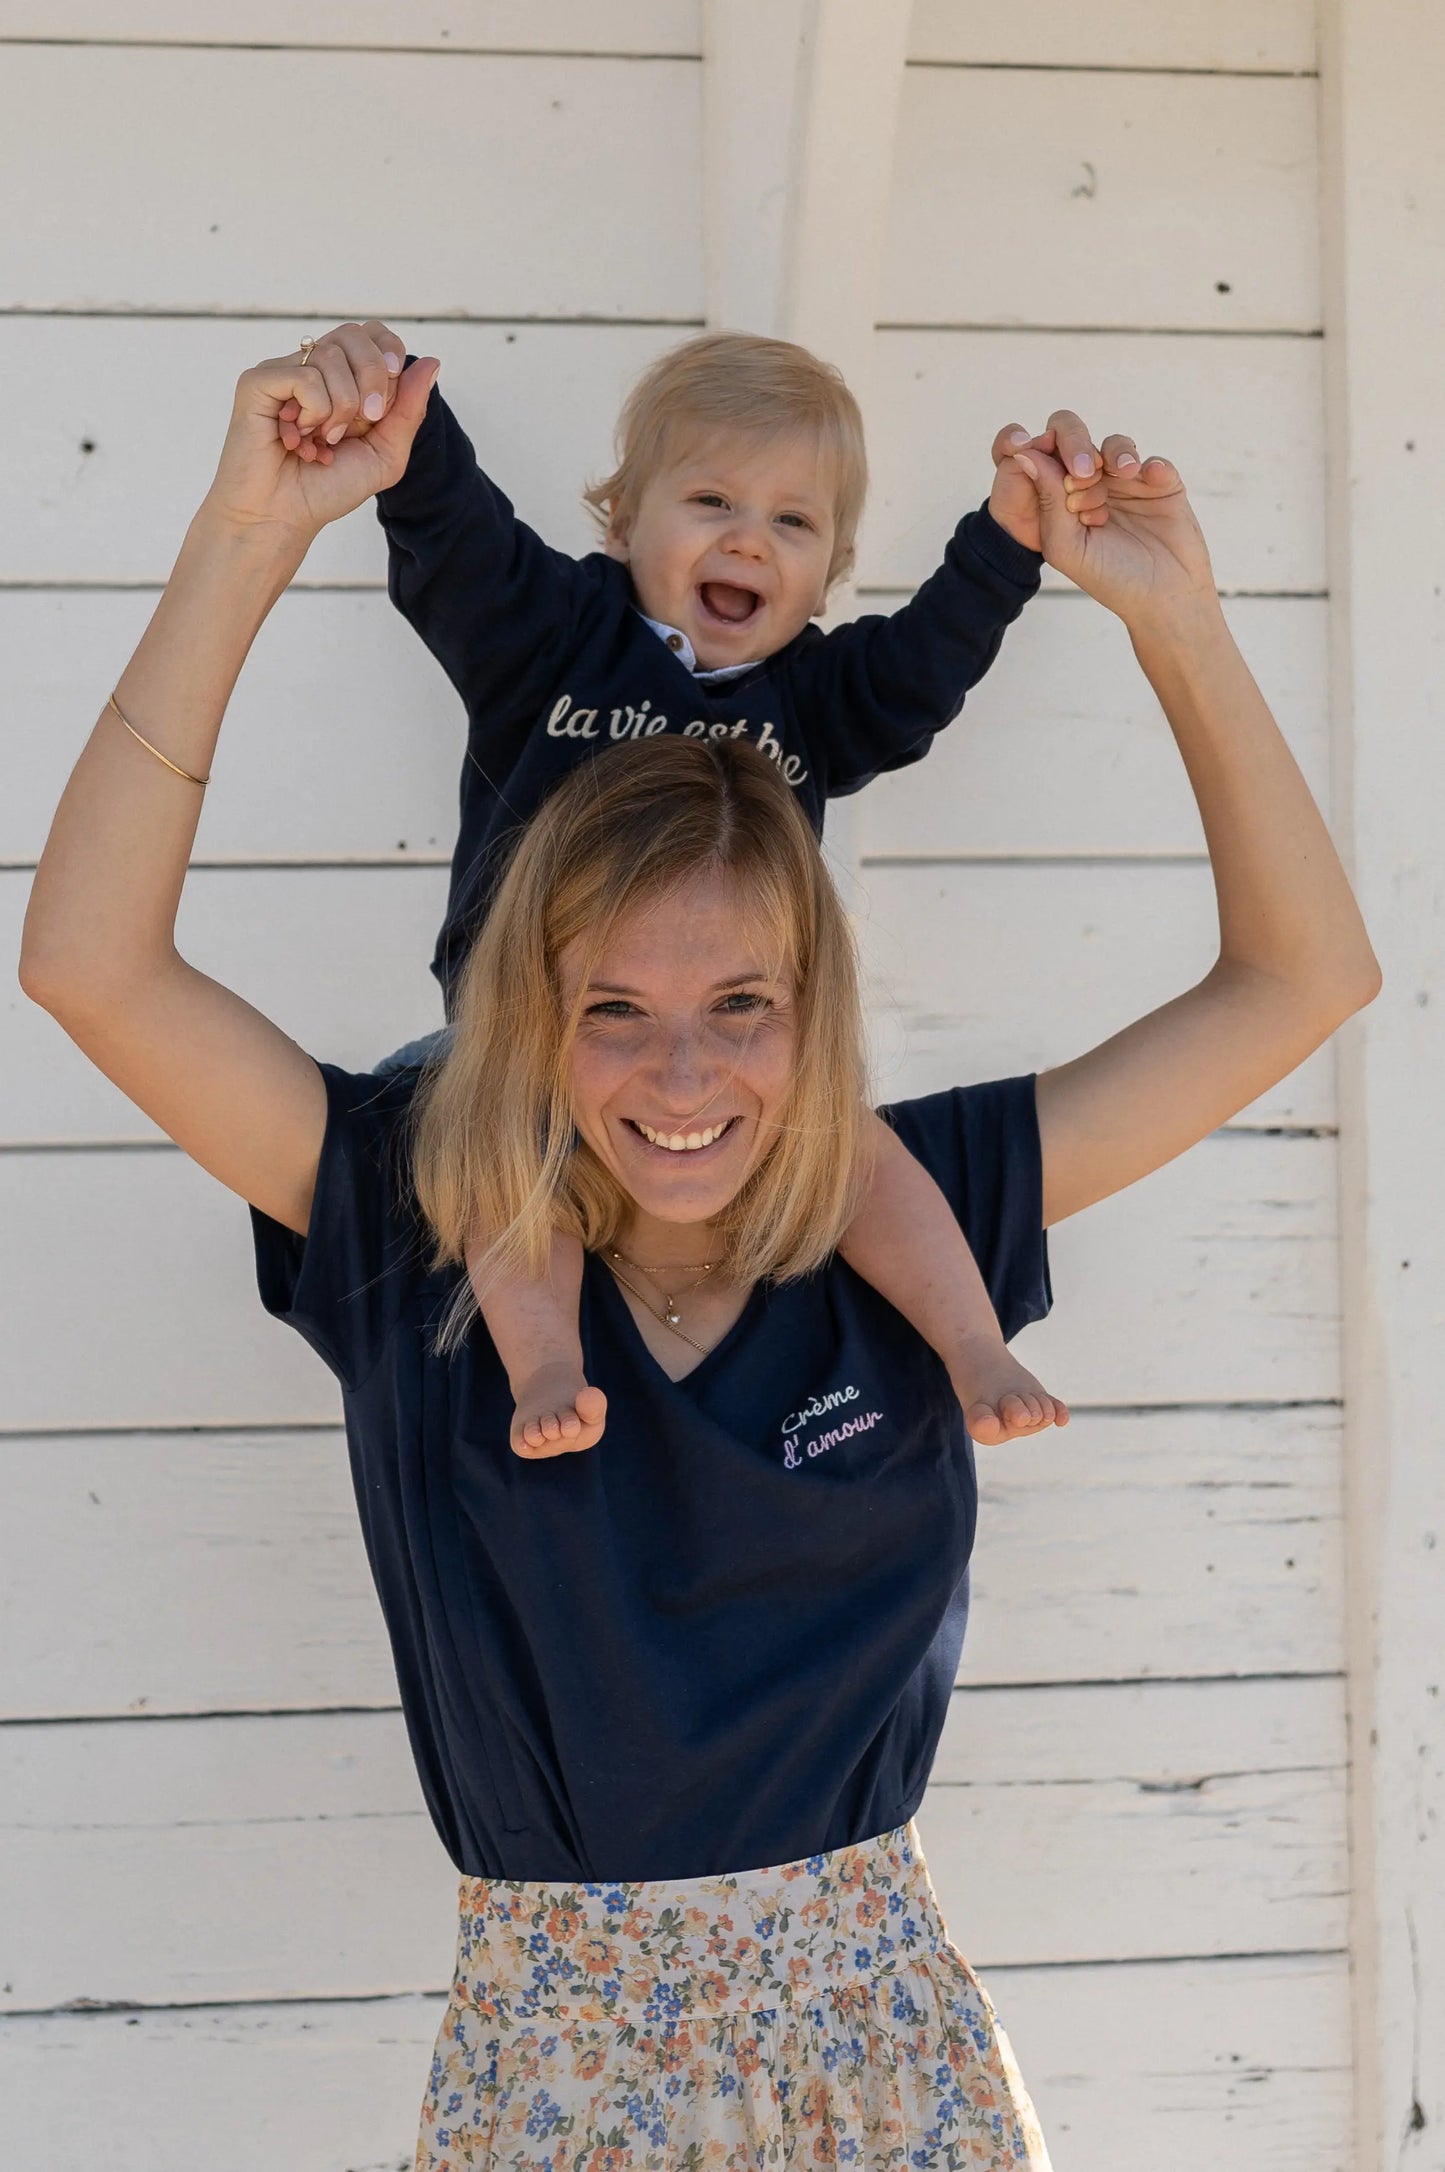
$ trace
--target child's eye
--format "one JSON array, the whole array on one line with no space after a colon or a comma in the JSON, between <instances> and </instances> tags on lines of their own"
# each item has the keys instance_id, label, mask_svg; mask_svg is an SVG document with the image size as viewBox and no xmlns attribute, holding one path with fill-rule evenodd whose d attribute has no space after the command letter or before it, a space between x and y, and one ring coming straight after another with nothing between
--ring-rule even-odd
<instances>
[{"instance_id":1,"label":"child's eye","mask_svg":"<svg viewBox=\"0 0 1445 2172\"><path fill-rule=\"evenodd\" d=\"M810 532L814 524L805 516L794 513L789 513L779 516L782 522L795 525Z\"/></svg>"},{"instance_id":2,"label":"child's eye","mask_svg":"<svg viewBox=\"0 0 1445 2172\"><path fill-rule=\"evenodd\" d=\"M727 501L720 493L712 492L700 492L695 494L693 502L710 507L725 507Z\"/></svg>"}]
</instances>

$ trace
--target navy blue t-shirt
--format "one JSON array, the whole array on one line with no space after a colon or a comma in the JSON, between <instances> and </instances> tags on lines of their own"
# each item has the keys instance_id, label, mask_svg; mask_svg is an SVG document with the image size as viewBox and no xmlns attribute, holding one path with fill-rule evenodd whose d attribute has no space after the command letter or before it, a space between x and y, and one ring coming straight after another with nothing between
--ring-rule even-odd
<instances>
[{"instance_id":1,"label":"navy blue t-shirt","mask_svg":"<svg viewBox=\"0 0 1445 2172\"><path fill-rule=\"evenodd\" d=\"M390 596L450 676L467 709L468 735L448 903L432 966L448 999L516 833L565 774L611 744L663 734L747 738L775 761L819 834L827 801L921 758L998 654L1005 630L1038 588L1042 559L997 525L985 505L961 520L937 570L907 604L891 615L867 614L826 634L810 624L780 651L724 682L697 679L637 612L627 567L598 551L577 560L541 541L481 469L465 432L434 386L402 480L376 498L388 543Z\"/></svg>"},{"instance_id":2,"label":"navy blue t-shirt","mask_svg":"<svg viewBox=\"0 0 1445 2172\"><path fill-rule=\"evenodd\" d=\"M587 1374L609 1397L607 1432L595 1450L530 1461L508 1445L512 1400L502 1366L480 1320L452 1358L437 1357L433 1337L462 1270L433 1271L407 1181L407 1134L415 1071L383 1081L323 1066L329 1114L307 1239L253 1210L259 1284L266 1308L298 1328L340 1378L356 1495L423 1791L441 1839L461 1873L522 1880L651 1880L755 1868L834 1849L891 1829L914 1814L929 1776L962 1644L977 1501L972 1449L942 1363L904 1319L840 1259L797 1283L756 1285L735 1326L683 1381L670 1381L646 1347L615 1278L595 1255L586 1257L580 1322ZM954 1206L1008 1338L1050 1308L1034 1080L1022 1078L931 1095L882 1112Z\"/></svg>"}]
</instances>

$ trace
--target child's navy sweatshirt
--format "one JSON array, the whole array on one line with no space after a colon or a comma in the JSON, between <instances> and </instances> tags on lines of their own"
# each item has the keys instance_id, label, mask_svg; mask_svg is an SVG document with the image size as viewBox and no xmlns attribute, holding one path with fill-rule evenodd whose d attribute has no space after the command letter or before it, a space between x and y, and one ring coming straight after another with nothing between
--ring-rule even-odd
<instances>
[{"instance_id":1,"label":"child's navy sweatshirt","mask_svg":"<svg viewBox=\"0 0 1445 2172\"><path fill-rule=\"evenodd\" d=\"M566 772L614 742L662 733L746 737L775 759L819 834L826 802L920 758L994 660L1006 628L1038 588L1041 559L996 524L985 506L961 520L940 566L910 602L892 615L867 615L827 633L811 624L782 649L737 675L713 681L696 678L636 609L627 567L598 551L578 560L548 546L517 517L508 499L480 470L470 441L435 388L402 481L377 497L378 512L389 543L389 594L447 672L467 708L468 738L448 905L432 966L448 998L515 833Z\"/></svg>"}]
</instances>

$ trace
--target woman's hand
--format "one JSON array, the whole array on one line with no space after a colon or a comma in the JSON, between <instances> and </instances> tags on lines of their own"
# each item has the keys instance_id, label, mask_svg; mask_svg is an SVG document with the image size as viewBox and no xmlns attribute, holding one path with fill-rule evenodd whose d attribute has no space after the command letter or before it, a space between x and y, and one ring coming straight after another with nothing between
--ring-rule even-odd
<instances>
[{"instance_id":1,"label":"woman's hand","mask_svg":"<svg viewBox=\"0 0 1445 2172\"><path fill-rule=\"evenodd\" d=\"M304 367L299 355L264 362L245 372L238 382L231 421L204 510L237 531L273 528L303 551L322 527L352 511L402 476L440 364L427 356L402 369L404 349L383 325L342 325L319 341Z\"/></svg>"},{"instance_id":2,"label":"woman's hand","mask_svg":"<svg viewBox=\"0 0 1445 2172\"><path fill-rule=\"evenodd\" d=\"M1043 433L1020 447L1007 438L994 444L1000 472L1012 468L1035 492L1039 545L1048 563L1130 624L1147 619L1153 611L1216 596L1207 548L1177 471L1169 461L1154 456L1142 461L1131 438L1111 434L1096 453L1080 418L1068 411L1059 411Z\"/></svg>"}]
</instances>

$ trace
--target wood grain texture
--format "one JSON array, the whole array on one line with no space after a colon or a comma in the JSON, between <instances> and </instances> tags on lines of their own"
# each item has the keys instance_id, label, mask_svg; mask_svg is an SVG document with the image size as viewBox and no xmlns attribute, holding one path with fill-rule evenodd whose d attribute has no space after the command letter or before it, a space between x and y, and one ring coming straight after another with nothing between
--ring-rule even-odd
<instances>
[{"instance_id":1,"label":"wood grain texture","mask_svg":"<svg viewBox=\"0 0 1445 2172\"><path fill-rule=\"evenodd\" d=\"M914 67L906 75L878 314L883 322L914 324L1148 325L1211 330L1316 330L1320 323L1315 84L1308 79L1190 74L1160 75ZM999 196L1000 152L1009 161L1006 199Z\"/></svg>"},{"instance_id":2,"label":"wood grain texture","mask_svg":"<svg viewBox=\"0 0 1445 2172\"><path fill-rule=\"evenodd\" d=\"M386 307L397 314L694 319L700 314L699 68L692 61L397 53L271 51L15 44L0 76L0 180L15 212L0 234L0 298L26 310L180 310L300 313L295 336L332 318L376 311L379 266L387 267ZM619 248L616 236L645 230L646 248Z\"/></svg>"},{"instance_id":3,"label":"wood grain texture","mask_svg":"<svg viewBox=\"0 0 1445 2172\"><path fill-rule=\"evenodd\" d=\"M1003 0L915 0L909 55L914 62L1088 68L1308 71L1315 66L1315 21L1310 0L1181 0L1165 9L1148 0L1108 0L1108 6L1079 7L1076 0L1034 0L1025 10Z\"/></svg>"},{"instance_id":4,"label":"wood grain texture","mask_svg":"<svg viewBox=\"0 0 1445 2172\"><path fill-rule=\"evenodd\" d=\"M0 1226L18 1234L0 1260L0 1374L7 1386L0 1431L64 1431L100 1426L297 1424L334 1421L339 1401L332 1379L297 1335L263 1315L254 1288L245 1209L178 1153L113 1150L0 1154ZM1130 1191L1063 1225L1052 1237L1056 1317L1019 1338L1019 1354L1077 1404L1319 1400L1339 1393L1333 1141L1223 1133Z\"/></svg>"},{"instance_id":5,"label":"wood grain texture","mask_svg":"<svg viewBox=\"0 0 1445 2172\"><path fill-rule=\"evenodd\" d=\"M1097 429L1131 428L1146 449L1177 457L1198 508L1223 589L1297 593L1324 589L1321 343L1291 338L1220 339L1199 334L894 331L877 335L867 416L874 487L860 546L859 586L910 592L935 568L958 518L988 494L989 448L1000 425L1017 418L1039 428L1058 405L1075 405ZM8 483L15 514L0 536L0 582L164 582L191 514L211 479L238 373L266 355L291 352L304 325L293 318L250 321L0 318L0 377L47 384L45 410L17 441ZM519 512L559 548L586 549L592 537L578 498L583 479L604 469L619 401L642 366L684 334L676 327L463 324L402 317L397 295L374 276L356 306L393 317L414 351L441 355L447 396ZM302 570L301 581L381 584L383 543L366 509L323 532ZM164 418L153 414L159 373L168 390Z\"/></svg>"},{"instance_id":6,"label":"wood grain texture","mask_svg":"<svg viewBox=\"0 0 1445 2172\"><path fill-rule=\"evenodd\" d=\"M1180 759L1118 621L1083 598L1063 592L1043 597L1008 634L999 659L922 762L880 778L850 804L857 853L868 856L1161 856L1203 852L1202 832ZM465 727L460 702L442 673L383 594L312 591L296 587L278 603L250 655L227 716L218 789L207 797L195 856L199 861L447 860L453 842ZM0 862L34 862L72 762L92 725L96 708L155 607L152 592L0 589L0 643L21 721L0 812ZM1324 603L1316 599L1237 599L1227 605L1230 623L1318 797L1328 802ZM862 596L859 609L894 611L901 598Z\"/></svg>"},{"instance_id":7,"label":"wood grain texture","mask_svg":"<svg viewBox=\"0 0 1445 2172\"><path fill-rule=\"evenodd\" d=\"M960 865L865 864L859 884L862 942L871 1003L877 1089L881 1100L937 1091L965 1077L1008 1076L1070 1060L1201 979L1218 957L1217 913L1208 865L1001 862ZM1238 1115L1239 1126L1320 1126L1334 1120L1333 1051L1328 1045Z\"/></svg>"},{"instance_id":8,"label":"wood grain texture","mask_svg":"<svg viewBox=\"0 0 1445 2172\"><path fill-rule=\"evenodd\" d=\"M42 38L49 41L124 43L167 42L230 46L429 48L442 53L534 51L701 55L698 0L429 0L411 0L403 12L385 0L327 0L326 8L300 13L285 0L250 0L243 17L215 0L129 0L122 14L107 0L0 0L0 38Z\"/></svg>"},{"instance_id":9,"label":"wood grain texture","mask_svg":"<svg viewBox=\"0 0 1445 2172\"><path fill-rule=\"evenodd\" d=\"M1343 1956L1305 1956L1054 1969L1010 1968L992 1971L987 1985L1014 2042L1056 2160L1076 2172L1156 2172L1161 2159L1182 2172L1342 2172L1348 2163L1349 2093L1347 1981ZM0 2148L8 2162L80 2168L93 2141L94 2102L108 2107L108 2172L194 2172L194 2134L207 2132L207 2172L256 2172L257 2165L304 2167L304 2172L409 2172L418 2105L442 2005L441 1999L403 1996L371 2002L199 2008L131 2014L84 2013L0 2020ZM86 2075L85 2091L63 2085L78 2066ZM152 2108L163 2100L169 2117L155 2123Z\"/></svg>"},{"instance_id":10,"label":"wood grain texture","mask_svg":"<svg viewBox=\"0 0 1445 2172\"><path fill-rule=\"evenodd\" d=\"M334 1714L6 1728L4 1732L4 1847L0 1854L0 1969L4 2010L38 2010L82 1998L152 2003L338 1996L440 1988L449 1973L455 1881L421 1809L399 1715ZM1343 1928L1343 1698L1337 1682L1304 1682L957 1692L920 1824L951 1935L979 1964L1142 1958L1336 1946Z\"/></svg>"},{"instance_id":11,"label":"wood grain texture","mask_svg":"<svg viewBox=\"0 0 1445 2172\"><path fill-rule=\"evenodd\" d=\"M0 1719L392 1706L397 1686L362 1547L342 1435L318 1432L14 1437L0 1444ZM1338 1413L1331 1410L1220 1410L1081 1414L1069 1428L1017 1450L980 1451L980 1521L961 1679L970 1685L1338 1671L1342 1656Z\"/></svg>"},{"instance_id":12,"label":"wood grain texture","mask_svg":"<svg viewBox=\"0 0 1445 2172\"><path fill-rule=\"evenodd\" d=\"M1156 334L895 330L878 334L868 421L875 486L860 546L859 587L912 589L932 572L961 512L985 497L991 476L986 451L998 429L1015 419L1038 430L1060 406L1079 411L1097 435L1123 428L1136 436L1144 453L1165 452L1180 467L1208 541L1220 588L1287 594L1325 588L1321 353L1318 341L1262 336L1220 340L1196 334Z\"/></svg>"}]
</instances>

